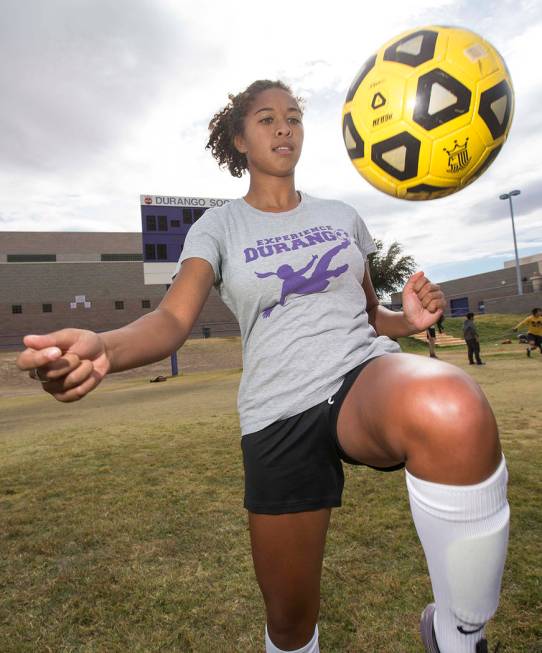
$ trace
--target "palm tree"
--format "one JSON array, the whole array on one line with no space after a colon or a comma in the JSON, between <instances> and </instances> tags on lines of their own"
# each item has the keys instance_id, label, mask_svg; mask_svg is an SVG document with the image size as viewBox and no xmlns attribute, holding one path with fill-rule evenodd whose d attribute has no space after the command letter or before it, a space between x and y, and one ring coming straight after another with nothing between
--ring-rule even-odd
<instances>
[{"instance_id":1,"label":"palm tree","mask_svg":"<svg viewBox=\"0 0 542 653\"><path fill-rule=\"evenodd\" d=\"M412 256L401 256L402 248L399 243L395 241L389 246L388 251L384 254L384 242L378 239L374 239L377 251L369 255L368 259L373 285L379 298L382 298L402 288L407 279L413 274L416 268L416 264Z\"/></svg>"}]
</instances>

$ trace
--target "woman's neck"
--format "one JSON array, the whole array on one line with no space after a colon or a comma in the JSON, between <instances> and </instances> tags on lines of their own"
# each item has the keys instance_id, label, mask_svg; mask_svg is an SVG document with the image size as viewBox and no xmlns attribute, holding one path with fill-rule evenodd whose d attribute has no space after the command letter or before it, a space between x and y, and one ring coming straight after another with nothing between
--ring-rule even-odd
<instances>
[{"instance_id":1,"label":"woman's neck","mask_svg":"<svg viewBox=\"0 0 542 653\"><path fill-rule=\"evenodd\" d=\"M247 203L258 210L272 212L283 212L291 210L297 207L300 202L300 194L295 190L294 178L292 177L277 179L275 182L267 180L265 184L258 184L252 177L248 192L244 197Z\"/></svg>"}]
</instances>

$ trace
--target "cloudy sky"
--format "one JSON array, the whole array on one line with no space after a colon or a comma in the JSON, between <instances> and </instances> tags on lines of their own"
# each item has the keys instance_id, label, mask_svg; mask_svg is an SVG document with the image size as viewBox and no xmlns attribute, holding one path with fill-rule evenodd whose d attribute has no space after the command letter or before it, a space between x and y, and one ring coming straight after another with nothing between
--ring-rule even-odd
<instances>
[{"instance_id":1,"label":"cloudy sky","mask_svg":"<svg viewBox=\"0 0 542 653\"><path fill-rule=\"evenodd\" d=\"M2 0L0 79L2 83L0 167L0 231L140 231L139 194L238 197L247 192L248 178L236 179L218 168L205 147L209 118L227 102L227 93L237 93L257 78L283 79L306 100L304 151L296 173L297 187L313 195L343 199L356 207L374 235L388 244L397 239L436 282L499 268L514 255L508 202L498 201L498 194L517 188L523 193L514 202L520 256L542 251L542 80L540 65L542 37L542 3L538 0L388 0L384 3L341 0L326 4L299 0L264 2L239 0ZM481 34L501 52L511 72L516 96L516 111L509 139L491 168L475 183L453 196L427 202L408 202L383 195L358 175L348 158L341 135L341 111L346 91L361 64L385 41L404 30L432 24L465 26Z\"/></svg>"}]
</instances>

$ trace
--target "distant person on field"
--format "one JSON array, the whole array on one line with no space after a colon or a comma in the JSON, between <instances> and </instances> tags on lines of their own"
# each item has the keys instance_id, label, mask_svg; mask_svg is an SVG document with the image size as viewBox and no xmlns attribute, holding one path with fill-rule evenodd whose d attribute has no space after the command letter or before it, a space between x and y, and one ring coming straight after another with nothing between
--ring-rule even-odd
<instances>
[{"instance_id":1,"label":"distant person on field","mask_svg":"<svg viewBox=\"0 0 542 653\"><path fill-rule=\"evenodd\" d=\"M480 357L480 352L479 335L476 327L474 323L474 314L471 312L466 315L466 318L463 324L463 336L468 348L468 357L470 366L474 364L474 357L476 360L476 365L484 365Z\"/></svg>"},{"instance_id":2,"label":"distant person on field","mask_svg":"<svg viewBox=\"0 0 542 653\"><path fill-rule=\"evenodd\" d=\"M442 314L441 316L437 322L437 326L439 333L443 333L444 331L443 322L444 324L444 317Z\"/></svg>"},{"instance_id":3,"label":"distant person on field","mask_svg":"<svg viewBox=\"0 0 542 653\"><path fill-rule=\"evenodd\" d=\"M436 331L434 325L427 328L426 333L427 338L429 347L429 355L433 358L437 358L436 353Z\"/></svg>"},{"instance_id":4,"label":"distant person on field","mask_svg":"<svg viewBox=\"0 0 542 653\"><path fill-rule=\"evenodd\" d=\"M542 355L542 312L540 308L534 308L530 315L516 325L513 329L514 332L517 332L519 328L525 324L529 325L527 334L528 346L526 352L527 356L531 357L531 351L538 348Z\"/></svg>"}]
</instances>

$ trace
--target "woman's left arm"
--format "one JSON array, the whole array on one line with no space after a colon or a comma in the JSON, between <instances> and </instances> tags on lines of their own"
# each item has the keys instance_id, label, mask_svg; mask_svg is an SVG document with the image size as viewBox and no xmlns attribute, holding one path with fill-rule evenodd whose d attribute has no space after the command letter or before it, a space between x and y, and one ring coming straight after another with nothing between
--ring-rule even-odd
<instances>
[{"instance_id":1,"label":"woman's left arm","mask_svg":"<svg viewBox=\"0 0 542 653\"><path fill-rule=\"evenodd\" d=\"M445 306L445 297L438 285L431 283L420 270L409 278L403 290L402 295L403 310L399 312L388 310L380 304L372 283L369 266L367 262L362 286L366 296L369 321L379 335L385 335L391 338L409 336L424 330L436 323L443 313Z\"/></svg>"}]
</instances>

